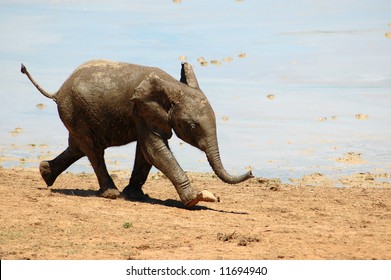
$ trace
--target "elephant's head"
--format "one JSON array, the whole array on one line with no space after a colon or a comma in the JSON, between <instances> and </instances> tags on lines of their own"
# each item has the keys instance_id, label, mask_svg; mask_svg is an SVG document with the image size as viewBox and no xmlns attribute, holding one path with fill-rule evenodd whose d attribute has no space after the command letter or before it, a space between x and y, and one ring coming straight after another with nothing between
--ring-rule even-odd
<instances>
[{"instance_id":1,"label":"elephant's head","mask_svg":"<svg viewBox=\"0 0 391 280\"><path fill-rule=\"evenodd\" d=\"M205 152L208 160L212 168L218 177L223 181L230 184L236 184L252 177L251 171L241 176L233 176L227 173L222 164L219 151L216 128L216 120L214 112L208 100L199 87L196 77L190 64L183 63L181 71L181 82L164 80L153 73L136 88L135 92L136 110L143 120L148 129L163 138L167 139L172 137L172 128L178 137L195 147Z\"/></svg>"}]
</instances>

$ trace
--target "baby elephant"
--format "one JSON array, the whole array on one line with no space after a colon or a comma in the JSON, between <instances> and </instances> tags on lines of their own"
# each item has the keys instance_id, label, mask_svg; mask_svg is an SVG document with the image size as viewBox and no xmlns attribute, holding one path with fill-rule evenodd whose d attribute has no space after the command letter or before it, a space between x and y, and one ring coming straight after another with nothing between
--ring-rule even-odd
<instances>
[{"instance_id":1,"label":"baby elephant","mask_svg":"<svg viewBox=\"0 0 391 280\"><path fill-rule=\"evenodd\" d=\"M123 191L123 197L133 200L141 200L145 197L142 188L153 165L168 177L175 187L182 202L188 207L194 206L200 201L218 201L209 191L198 191L191 186L188 178L169 149L168 142L172 135L172 130L183 140L205 152L208 160L216 175L223 181L230 184L235 184L252 177L251 171L239 177L228 174L221 163L217 139L215 113L199 86L191 65L187 63L182 64L180 82L165 72L157 68L104 60L94 60L85 63L75 70L56 93L51 94L42 89L29 73L23 63L21 70L42 94L56 102L60 118L69 131L68 148L51 161L42 161L40 165L40 173L48 186L52 186L57 177L72 164L84 156L87 156L96 174L100 186L99 195L106 198L118 198L120 194L107 170L104 158L104 151L107 147L124 145L137 140L135 160L129 184Z\"/></svg>"}]
</instances>

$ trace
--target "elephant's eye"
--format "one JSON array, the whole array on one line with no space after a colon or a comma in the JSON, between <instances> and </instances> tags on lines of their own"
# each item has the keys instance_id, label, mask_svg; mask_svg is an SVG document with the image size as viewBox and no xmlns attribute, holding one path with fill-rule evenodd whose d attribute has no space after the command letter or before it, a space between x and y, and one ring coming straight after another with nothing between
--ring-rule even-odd
<instances>
[{"instance_id":1,"label":"elephant's eye","mask_svg":"<svg viewBox=\"0 0 391 280\"><path fill-rule=\"evenodd\" d=\"M190 127L193 131L196 127L196 124L192 123L191 122Z\"/></svg>"}]
</instances>

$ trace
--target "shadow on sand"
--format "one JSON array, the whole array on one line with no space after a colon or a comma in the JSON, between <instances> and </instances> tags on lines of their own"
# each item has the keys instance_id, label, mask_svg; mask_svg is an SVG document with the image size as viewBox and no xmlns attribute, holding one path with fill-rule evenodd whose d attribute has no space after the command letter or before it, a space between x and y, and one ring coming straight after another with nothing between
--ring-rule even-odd
<instances>
[{"instance_id":1,"label":"shadow on sand","mask_svg":"<svg viewBox=\"0 0 391 280\"><path fill-rule=\"evenodd\" d=\"M164 200L153 198L148 195L146 195L144 200L137 200L136 202L142 203L162 205L164 206L177 208L192 211L196 211L205 210L218 212L222 213L226 213L242 215L248 215L248 212L234 211L229 211L211 208L206 206L196 205L190 208L186 208L181 201L170 199ZM98 197L98 192L94 190L67 189L51 189L50 188L51 192L70 196L89 197ZM119 198L124 200L124 198ZM131 199L127 201L132 201Z\"/></svg>"}]
</instances>

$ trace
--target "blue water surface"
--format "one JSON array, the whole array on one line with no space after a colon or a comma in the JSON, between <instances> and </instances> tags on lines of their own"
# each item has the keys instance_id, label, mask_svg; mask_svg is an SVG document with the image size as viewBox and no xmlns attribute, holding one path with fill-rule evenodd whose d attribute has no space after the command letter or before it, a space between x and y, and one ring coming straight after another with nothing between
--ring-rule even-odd
<instances>
[{"instance_id":1,"label":"blue water surface","mask_svg":"<svg viewBox=\"0 0 391 280\"><path fill-rule=\"evenodd\" d=\"M180 65L179 57L184 56L194 66L200 85L215 109L222 160L229 172L236 174L244 172L245 167L252 168L256 176L281 178L285 180L318 171L333 176L368 171L389 171L391 167L391 39L385 35L391 31L391 2L384 0L332 1L236 1L232 0L204 1L132 1L118 0L114 1L94 0L78 1L62 0L0 1L0 85L0 165L6 167L16 166L37 167L40 160L52 158L67 147L67 132L58 117L55 104L42 96L19 70L22 61L43 88L55 92L76 67L88 59L102 58L160 67L175 77L179 77ZM193 171L211 171L203 153L173 137L170 141L172 149L183 169ZM107 149L106 155L109 169L131 169L134 158L135 143L123 147ZM360 153L364 161L360 164L348 164L335 161L348 152ZM85 158L70 168L73 172L93 171ZM204 67L196 60L202 56L209 64ZM366 119L356 119L357 114L368 115ZM46 107L40 110L35 106L42 102ZM15 128L21 128L20 133L15 133Z\"/></svg>"}]
</instances>

